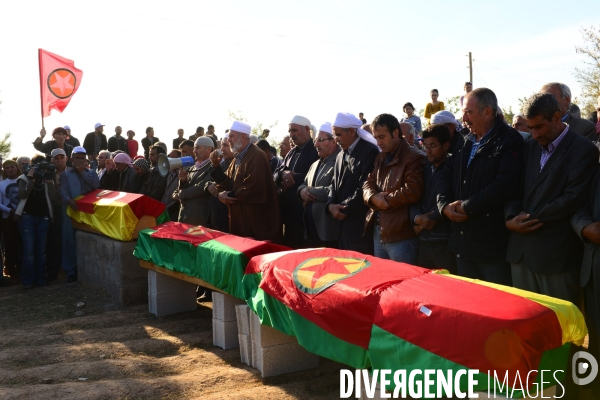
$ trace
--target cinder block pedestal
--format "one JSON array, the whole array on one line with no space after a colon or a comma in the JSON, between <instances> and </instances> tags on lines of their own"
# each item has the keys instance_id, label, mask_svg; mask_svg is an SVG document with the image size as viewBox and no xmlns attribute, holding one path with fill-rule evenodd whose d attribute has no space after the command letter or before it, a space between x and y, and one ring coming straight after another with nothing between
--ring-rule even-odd
<instances>
[{"instance_id":1,"label":"cinder block pedestal","mask_svg":"<svg viewBox=\"0 0 600 400\"><path fill-rule=\"evenodd\" d=\"M212 291L213 315L213 345L226 349L238 348L240 346L238 334L238 324L236 316L236 306L241 305L245 305L244 301L223 293Z\"/></svg>"},{"instance_id":2,"label":"cinder block pedestal","mask_svg":"<svg viewBox=\"0 0 600 400\"><path fill-rule=\"evenodd\" d=\"M147 301L148 283L146 270L140 267L138 259L132 255L137 241L124 242L112 239L106 236L83 231L77 231L76 235L78 280L91 287L103 287L120 305L127 305L137 303L143 303Z\"/></svg>"},{"instance_id":3,"label":"cinder block pedestal","mask_svg":"<svg viewBox=\"0 0 600 400\"><path fill-rule=\"evenodd\" d=\"M196 296L196 287L197 285L168 276L151 270L143 270L147 272L149 312L157 316L163 316L182 312L193 311L197 309Z\"/></svg>"},{"instance_id":4,"label":"cinder block pedestal","mask_svg":"<svg viewBox=\"0 0 600 400\"><path fill-rule=\"evenodd\" d=\"M269 377L319 367L319 356L311 353L304 349L297 341L295 337L286 335L273 328L260 324L259 318L246 306L237 306L236 309L240 324L239 331L240 352L242 361L259 370L262 377ZM250 332L249 336L241 332ZM245 323L246 317L249 323Z\"/></svg>"}]
</instances>

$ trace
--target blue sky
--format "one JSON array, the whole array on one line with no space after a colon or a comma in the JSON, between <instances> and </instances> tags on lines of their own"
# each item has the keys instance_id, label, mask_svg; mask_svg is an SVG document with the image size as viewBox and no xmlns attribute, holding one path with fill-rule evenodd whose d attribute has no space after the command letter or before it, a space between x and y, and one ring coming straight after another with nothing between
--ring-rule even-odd
<instances>
[{"instance_id":1,"label":"blue sky","mask_svg":"<svg viewBox=\"0 0 600 400\"><path fill-rule=\"evenodd\" d=\"M13 155L32 155L31 143L41 129L37 51L38 47L71 59L85 73L79 90L63 114L54 111L44 122L48 130L68 123L81 141L97 121L106 124L105 133L112 135L116 125L135 130L140 141L147 126L155 127L156 136L169 143L180 127L191 135L197 126L215 125L219 137L230 124L227 111L241 111L250 122L279 123L272 131L275 138L284 136L289 120L296 114L307 116L315 126L332 119L338 111L364 112L368 121L384 111L402 117L402 105L409 100L418 108L424 108L431 88L438 88L442 99L461 94L463 83L469 78L467 53L471 51L475 60L474 86L494 89L503 108L518 106L518 98L531 94L547 81L562 81L570 86L575 97L581 91L573 75L574 67L582 67L585 58L575 53L575 46L583 44L580 28L600 23L600 7L592 1L565 2L551 1L486 3L471 1L450 2L362 1L126 1L24 0L19 2L0 0L0 101L0 134L12 132Z\"/></svg>"}]
</instances>

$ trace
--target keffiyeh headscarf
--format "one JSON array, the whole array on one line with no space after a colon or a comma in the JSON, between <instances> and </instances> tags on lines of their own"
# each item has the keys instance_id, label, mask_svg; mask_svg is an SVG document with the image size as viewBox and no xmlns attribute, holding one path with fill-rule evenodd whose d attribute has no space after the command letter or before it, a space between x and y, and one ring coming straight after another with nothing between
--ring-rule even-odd
<instances>
[{"instance_id":1,"label":"keffiyeh headscarf","mask_svg":"<svg viewBox=\"0 0 600 400\"><path fill-rule=\"evenodd\" d=\"M145 158L141 158L136 160L133 162L134 165L147 172L150 168L150 163Z\"/></svg>"}]
</instances>

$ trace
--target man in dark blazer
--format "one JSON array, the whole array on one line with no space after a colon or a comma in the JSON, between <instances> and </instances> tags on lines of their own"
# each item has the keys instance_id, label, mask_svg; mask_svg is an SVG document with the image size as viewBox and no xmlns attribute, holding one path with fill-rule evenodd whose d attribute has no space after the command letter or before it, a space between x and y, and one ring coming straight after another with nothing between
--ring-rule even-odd
<instances>
[{"instance_id":1,"label":"man in dark blazer","mask_svg":"<svg viewBox=\"0 0 600 400\"><path fill-rule=\"evenodd\" d=\"M457 269L459 275L510 286L511 282L510 264L505 260L509 234L505 227L504 206L506 201L515 197L518 192L521 171L523 144L523 138L517 131L510 127L497 115L498 105L496 95L488 88L479 88L470 92L465 96L463 108L463 120L471 131L463 141L457 145L452 156L447 159L440 181L440 192L437 199L438 208L451 222L450 250L456 253Z\"/></svg>"},{"instance_id":2,"label":"man in dark blazer","mask_svg":"<svg viewBox=\"0 0 600 400\"><path fill-rule=\"evenodd\" d=\"M280 195L281 203L281 214L284 227L284 244L292 248L306 248L306 242L304 238L303 207L297 196L298 187L302 184L311 165L319 158L313 143L310 132L312 125L307 118L300 116L295 116L290 123L288 131L291 139L295 146L286 156L282 163L273 174L273 179Z\"/></svg>"},{"instance_id":3,"label":"man in dark blazer","mask_svg":"<svg viewBox=\"0 0 600 400\"><path fill-rule=\"evenodd\" d=\"M599 140L595 130L595 125L591 121L575 117L570 114L571 102L571 92L568 86L562 83L556 82L552 82L544 85L540 91L554 95L559 105L562 121L563 122L569 125L569 128L580 135L586 137L592 141Z\"/></svg>"},{"instance_id":4,"label":"man in dark blazer","mask_svg":"<svg viewBox=\"0 0 600 400\"><path fill-rule=\"evenodd\" d=\"M598 167L592 180L591 191L586 203L571 219L571 223L574 230L584 243L583 259L581 269L580 285L585 288L585 314L586 322L589 332L589 343L588 350L596 359L600 361L600 253L599 249L600 241L600 167ZM598 395L594 398L600 398L600 384L596 383L594 389Z\"/></svg>"},{"instance_id":5,"label":"man in dark blazer","mask_svg":"<svg viewBox=\"0 0 600 400\"><path fill-rule=\"evenodd\" d=\"M341 221L341 232L338 247L343 250L352 250L371 255L373 254L373 243L372 232L366 232L364 224L369 207L363 201L363 185L373 168L375 159L380 152L372 135L360 128L362 122L352 114L344 113L338 113L333 124L333 135L343 151L337 154L332 182L329 188L329 197L327 201L327 211L336 219Z\"/></svg>"},{"instance_id":6,"label":"man in dark blazer","mask_svg":"<svg viewBox=\"0 0 600 400\"><path fill-rule=\"evenodd\" d=\"M334 167L337 155L341 151L333 137L331 123L326 123L321 126L315 141L315 147L320 158L312 164L305 178L304 183L298 187L298 196L304 207L304 222L306 243L307 247L324 247L337 248L338 241L340 236L341 221L334 219L326 210L329 189L333 176Z\"/></svg>"},{"instance_id":7,"label":"man in dark blazer","mask_svg":"<svg viewBox=\"0 0 600 400\"><path fill-rule=\"evenodd\" d=\"M210 173L211 169L210 155L214 148L213 143L209 138L201 137L195 141L194 153L196 161L195 166L190 169L191 172L184 168L180 168L179 173L179 187L173 193L173 199L181 201L181 206L179 216L179 222L195 225L200 225L208 227L210 219L210 211L209 200L211 196L207 189L212 180Z\"/></svg>"},{"instance_id":8,"label":"man in dark blazer","mask_svg":"<svg viewBox=\"0 0 600 400\"><path fill-rule=\"evenodd\" d=\"M518 196L507 203L505 207L506 226L511 232L506 258L511 264L513 284L518 288L562 299L580 306L579 273L584 246L571 228L570 219L584 203L589 191L589 185L598 162L598 151L592 142L576 134L569 126L562 122L559 105L554 96L548 93L537 93L532 96L524 106L524 115L531 130L533 140L528 140L525 146L522 181Z\"/></svg>"},{"instance_id":9,"label":"man in dark blazer","mask_svg":"<svg viewBox=\"0 0 600 400\"><path fill-rule=\"evenodd\" d=\"M107 139L105 134L103 134L103 129L104 125L100 123L96 123L94 131L86 135L84 140L83 147L86 151L88 159L91 161L95 160L100 151L108 149L107 143Z\"/></svg>"}]
</instances>

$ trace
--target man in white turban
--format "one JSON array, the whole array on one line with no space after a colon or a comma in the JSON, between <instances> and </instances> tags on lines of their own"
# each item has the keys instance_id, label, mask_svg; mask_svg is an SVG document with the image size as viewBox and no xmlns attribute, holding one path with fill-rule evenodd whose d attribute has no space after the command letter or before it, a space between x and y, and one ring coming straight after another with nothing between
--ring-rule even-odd
<instances>
[{"instance_id":1,"label":"man in white turban","mask_svg":"<svg viewBox=\"0 0 600 400\"><path fill-rule=\"evenodd\" d=\"M456 120L455 116L451 112L446 110L442 110L434 114L431 119L431 124L444 124L449 128L450 132L450 142L449 153L453 153L453 150L456 146L459 141L464 141L464 137L461 133L462 127L460 123Z\"/></svg>"},{"instance_id":2,"label":"man in white turban","mask_svg":"<svg viewBox=\"0 0 600 400\"><path fill-rule=\"evenodd\" d=\"M293 248L302 248L307 246L305 238L305 229L303 219L303 205L298 201L297 194L298 187L303 184L307 173L311 165L319 158L312 139L311 131L316 130L307 117L296 115L290 120L288 131L294 146L286 156L281 164L272 175L275 184L281 192L281 210L283 223L285 227L284 234L284 244Z\"/></svg>"},{"instance_id":3,"label":"man in white turban","mask_svg":"<svg viewBox=\"0 0 600 400\"><path fill-rule=\"evenodd\" d=\"M373 167L375 158L380 152L372 135L360 128L363 122L353 115L348 113L338 113L333 124L333 135L343 151L337 155L332 182L330 186L327 210L334 218L341 221L341 232L338 244L340 249L357 251L367 254L373 254L373 241L371 232L365 232L364 227L365 218L369 208L364 204L362 187Z\"/></svg>"},{"instance_id":4,"label":"man in white turban","mask_svg":"<svg viewBox=\"0 0 600 400\"><path fill-rule=\"evenodd\" d=\"M253 238L259 240L268 240L279 243L281 242L282 226L279 211L279 203L269 167L269 162L265 153L252 144L249 137L251 130L250 125L235 120L230 129L228 140L234 153L234 159L228 167L225 179L217 184L218 199L229 207L229 219L230 233L240 236Z\"/></svg>"}]
</instances>

